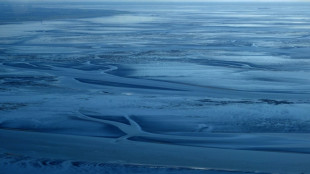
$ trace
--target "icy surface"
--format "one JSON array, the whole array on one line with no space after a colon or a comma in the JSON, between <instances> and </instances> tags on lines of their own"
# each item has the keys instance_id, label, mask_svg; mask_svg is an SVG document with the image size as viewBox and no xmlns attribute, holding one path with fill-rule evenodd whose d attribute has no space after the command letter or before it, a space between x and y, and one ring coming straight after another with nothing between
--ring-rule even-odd
<instances>
[{"instance_id":1,"label":"icy surface","mask_svg":"<svg viewBox=\"0 0 310 174\"><path fill-rule=\"evenodd\" d=\"M308 135L310 131L310 5L301 3L267 4L218 3L190 4L175 3L153 4L48 4L38 3L31 7L22 6L28 10L21 11L22 18L6 18L3 11L0 16L0 129L0 142L7 142L0 145L0 152L33 156L38 159L45 152L29 153L11 145L3 138L8 135L4 130L13 130L19 132L38 132L47 134L83 137L80 142L87 142L87 138L100 138L104 141L113 142L117 148L122 143L145 144L156 147L163 144L169 147L173 146L185 148L209 148L230 150L245 153L249 151L257 152L259 164L259 153L275 155L274 159L281 159L276 153L303 154L305 158L309 158L310 142ZM119 166L114 168L120 173L124 172L133 173L137 170L141 173L188 173L175 168L170 171L161 168L133 167ZM234 165L227 163L216 167L223 169L270 172L279 172L277 168ZM20 163L10 163L13 159L2 155L0 166L10 173L18 173L22 168ZM292 166L285 173L310 172L301 162L299 166ZM91 168L95 172L103 167L96 163L82 164L84 170ZM212 168L208 161L193 162L192 167ZM45 172L54 166L42 167L31 166L29 171ZM2 3L1 8L18 9L19 5ZM31 14L43 13L46 8L50 9L39 17L31 18ZM62 170L75 173L75 165ZM141 164L154 164L147 157ZM141 157L137 157L124 162L139 161ZM81 155L78 160L89 160L89 158ZM115 170L109 165L101 170ZM185 163L181 162L172 164L182 167ZM26 165L36 162L26 159ZM144 148L135 152L143 154ZM27 147L37 143L30 141ZM77 160L64 155L65 159ZM108 162L105 158L96 161ZM214 171L192 171L210 173ZM68 162L61 162L56 168ZM302 159L293 156L292 159Z\"/></svg>"}]
</instances>

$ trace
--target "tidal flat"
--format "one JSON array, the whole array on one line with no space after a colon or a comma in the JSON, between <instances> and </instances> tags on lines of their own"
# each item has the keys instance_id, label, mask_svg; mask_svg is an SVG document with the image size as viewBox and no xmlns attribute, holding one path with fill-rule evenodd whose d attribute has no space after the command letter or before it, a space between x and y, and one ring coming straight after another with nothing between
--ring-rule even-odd
<instances>
[{"instance_id":1,"label":"tidal flat","mask_svg":"<svg viewBox=\"0 0 310 174\"><path fill-rule=\"evenodd\" d=\"M244 173L310 173L310 31L310 3L195 3L167 2L163 3L79 2L72 3L48 2L1 2L0 7L0 173L10 174L25 171L29 173L103 173L152 173L156 174L197 173L215 174Z\"/></svg>"}]
</instances>

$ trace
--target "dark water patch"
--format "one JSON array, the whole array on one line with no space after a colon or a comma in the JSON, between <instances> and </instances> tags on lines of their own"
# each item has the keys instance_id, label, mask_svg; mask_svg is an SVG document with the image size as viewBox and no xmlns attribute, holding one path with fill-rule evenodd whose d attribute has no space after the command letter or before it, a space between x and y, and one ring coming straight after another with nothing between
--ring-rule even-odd
<instances>
[{"instance_id":1,"label":"dark water patch","mask_svg":"<svg viewBox=\"0 0 310 174\"><path fill-rule=\"evenodd\" d=\"M132 68L131 68L128 66L117 64L118 65L114 65L118 68L112 71L106 72L109 74L121 77L130 77L136 70Z\"/></svg>"},{"instance_id":2,"label":"dark water patch","mask_svg":"<svg viewBox=\"0 0 310 174\"><path fill-rule=\"evenodd\" d=\"M143 89L160 90L167 90L180 91L182 90L169 88L161 87L150 86L140 85L130 84L115 82L99 80L86 79L80 78L74 78L78 81L83 83L87 83L91 84L107 86L121 87L126 88L136 88Z\"/></svg>"},{"instance_id":3,"label":"dark water patch","mask_svg":"<svg viewBox=\"0 0 310 174\"><path fill-rule=\"evenodd\" d=\"M275 147L275 146L279 145L283 145L276 142L272 140L274 139L267 139L265 140L261 138L255 139L238 139L232 140L228 139L228 140L223 139L205 140L177 139L172 139L155 137L133 136L134 137L129 137L128 140L142 142L156 143L163 144L170 144L186 146L203 147L209 148L232 149L244 150L267 151L276 152L291 153L295 153L310 154L310 148L298 147ZM273 146L273 147L259 147L262 146L268 146L269 144Z\"/></svg>"},{"instance_id":4,"label":"dark water patch","mask_svg":"<svg viewBox=\"0 0 310 174\"><path fill-rule=\"evenodd\" d=\"M87 165L87 162L83 161L74 161L70 163L72 164L72 165L76 167L80 167L84 165Z\"/></svg>"},{"instance_id":5,"label":"dark water patch","mask_svg":"<svg viewBox=\"0 0 310 174\"><path fill-rule=\"evenodd\" d=\"M155 116L148 116L148 117L132 115L134 116L129 117L136 122L141 128L144 131L153 133L164 134L171 132L193 132L197 131L197 127L196 129L197 123L193 123L193 119L190 120L185 118L181 116L180 117L176 116L163 115Z\"/></svg>"},{"instance_id":6,"label":"dark water patch","mask_svg":"<svg viewBox=\"0 0 310 174\"><path fill-rule=\"evenodd\" d=\"M203 99L199 99L201 100L196 100L203 103L204 103L208 105L223 105L240 104L261 104L278 105L282 105L295 104L295 102L293 102L285 100L276 100L268 99L250 100L221 100Z\"/></svg>"},{"instance_id":7,"label":"dark water patch","mask_svg":"<svg viewBox=\"0 0 310 174\"><path fill-rule=\"evenodd\" d=\"M69 8L53 8L35 7L30 5L26 5L21 8L23 9L19 11L15 9L19 9L22 7L18 4L16 4L12 3L7 6L0 6L0 26L1 24L12 23L16 23L26 21L43 21L47 20L68 19L88 18L92 17L111 16L115 15L124 14L128 13L129 12L114 10L105 10L91 9Z\"/></svg>"},{"instance_id":8,"label":"dark water patch","mask_svg":"<svg viewBox=\"0 0 310 174\"><path fill-rule=\"evenodd\" d=\"M204 140L203 138L200 140L192 140L189 136L187 140L185 136L184 139L173 139L156 137L136 136L132 136L134 137L129 137L128 140L135 141L146 142L155 143L166 144L170 144L186 146L204 147L213 148L222 148L233 149L237 149L243 146L246 147L249 145L253 145L255 142L241 141L241 142L234 140L228 140L216 139ZM252 138L251 141L253 141Z\"/></svg>"},{"instance_id":9,"label":"dark water patch","mask_svg":"<svg viewBox=\"0 0 310 174\"><path fill-rule=\"evenodd\" d=\"M196 59L194 60L189 60L189 62L194 63L200 64L203 65L213 66L228 67L244 69L257 69L262 70L260 69L266 70L264 69L268 69L272 68L265 65L264 66L251 63L244 62L232 61L219 60L207 59Z\"/></svg>"},{"instance_id":10,"label":"dark water patch","mask_svg":"<svg viewBox=\"0 0 310 174\"><path fill-rule=\"evenodd\" d=\"M130 123L125 117L121 116L110 116L102 115L104 116L100 115L94 115L84 114L85 116L98 119L104 120L113 121L125 124L130 125Z\"/></svg>"},{"instance_id":11,"label":"dark water patch","mask_svg":"<svg viewBox=\"0 0 310 174\"><path fill-rule=\"evenodd\" d=\"M163 116L131 116L132 119L140 125L142 130L153 133L160 134L175 135L173 134L183 135L187 135L194 134L197 136L202 136L208 133L310 133L310 120L290 118L281 118L280 114L276 117L262 118L250 117L246 115L235 116L231 116L228 114L221 118L216 118L213 116L209 116L207 115L202 117L188 116L171 116L167 115Z\"/></svg>"},{"instance_id":12,"label":"dark water patch","mask_svg":"<svg viewBox=\"0 0 310 174\"><path fill-rule=\"evenodd\" d=\"M44 65L33 64L27 63L3 63L3 65L15 67L22 68L31 69L46 70L50 70L52 69L48 66Z\"/></svg>"},{"instance_id":13,"label":"dark water patch","mask_svg":"<svg viewBox=\"0 0 310 174\"><path fill-rule=\"evenodd\" d=\"M110 69L106 66L97 65L85 64L81 64L75 63L77 64L72 64L58 65L58 67L69 68L85 71L94 71L102 70L106 70Z\"/></svg>"},{"instance_id":14,"label":"dark water patch","mask_svg":"<svg viewBox=\"0 0 310 174\"><path fill-rule=\"evenodd\" d=\"M275 105L288 104L294 104L294 103L289 101L283 100L278 100L264 99L262 99L258 100L264 103Z\"/></svg>"},{"instance_id":15,"label":"dark water patch","mask_svg":"<svg viewBox=\"0 0 310 174\"><path fill-rule=\"evenodd\" d=\"M6 86L9 87L23 87L27 86L27 87L31 86L44 87L50 87L52 83L56 82L57 80L57 78L53 76L41 76L35 75L31 76L21 75L0 75L0 85Z\"/></svg>"},{"instance_id":16,"label":"dark water patch","mask_svg":"<svg viewBox=\"0 0 310 174\"><path fill-rule=\"evenodd\" d=\"M245 100L239 101L223 101L219 100L203 99L199 99L201 100L197 100L200 102L212 105L222 105L237 104L254 104L258 102Z\"/></svg>"},{"instance_id":17,"label":"dark water patch","mask_svg":"<svg viewBox=\"0 0 310 174\"><path fill-rule=\"evenodd\" d=\"M105 70L110 69L108 67L104 67L95 65L81 65L83 66L72 67L75 69L86 71L92 71Z\"/></svg>"},{"instance_id":18,"label":"dark water patch","mask_svg":"<svg viewBox=\"0 0 310 174\"><path fill-rule=\"evenodd\" d=\"M212 147L225 148L223 147L230 148L236 148L244 146L244 147L254 145L258 146L261 145L266 145L270 143L268 141L264 141L264 139L256 139L258 140L252 139L226 139L222 137L205 138L201 137L201 139L191 139L191 137L185 137L184 135L184 139L180 139L180 138L177 139L173 138L173 139L157 137L136 136L134 136L127 139L134 141L150 142L155 143L171 144L186 145L191 146L208 147Z\"/></svg>"},{"instance_id":19,"label":"dark water patch","mask_svg":"<svg viewBox=\"0 0 310 174\"><path fill-rule=\"evenodd\" d=\"M172 140L160 138L145 137L141 136L132 136L134 137L130 137L126 139L133 141L146 142L154 143L167 144L175 144Z\"/></svg>"},{"instance_id":20,"label":"dark water patch","mask_svg":"<svg viewBox=\"0 0 310 174\"><path fill-rule=\"evenodd\" d=\"M24 75L20 75L16 74L17 75L12 74L12 75L10 74L6 74L8 75L0 75L0 80L18 79L29 80L38 80L53 81L55 80L55 77L53 76L44 76L32 75L34 76L30 75L28 76Z\"/></svg>"},{"instance_id":21,"label":"dark water patch","mask_svg":"<svg viewBox=\"0 0 310 174\"><path fill-rule=\"evenodd\" d=\"M295 153L306 154L310 154L310 148L304 148L300 147L292 148L286 147L288 148L282 147L255 147L253 148L243 148L241 149L246 150L263 151L277 152L288 153Z\"/></svg>"},{"instance_id":22,"label":"dark water patch","mask_svg":"<svg viewBox=\"0 0 310 174\"><path fill-rule=\"evenodd\" d=\"M132 136L134 137L129 137L128 140L135 141L147 142L165 144L170 144L188 146L204 147L221 148L228 148L235 149L241 146L247 146L252 143L254 144L255 143L251 138L251 142L245 141L228 140L216 139L204 140L203 138L200 140L192 140L189 136L187 140L185 136L184 139L173 139L156 137L136 136Z\"/></svg>"},{"instance_id":23,"label":"dark water patch","mask_svg":"<svg viewBox=\"0 0 310 174\"><path fill-rule=\"evenodd\" d=\"M27 104L25 103L0 103L0 111L7 111L14 110L27 106Z\"/></svg>"},{"instance_id":24,"label":"dark water patch","mask_svg":"<svg viewBox=\"0 0 310 174\"><path fill-rule=\"evenodd\" d=\"M51 133L71 135L87 136L94 137L117 138L127 135L117 127L109 124L103 123L99 123L89 120L81 119L74 117L69 117L69 120L57 121L51 123L45 122L40 123L30 120L25 119L16 121L17 120L8 120L0 122L0 128L5 129L11 129L38 132Z\"/></svg>"},{"instance_id":25,"label":"dark water patch","mask_svg":"<svg viewBox=\"0 0 310 174\"><path fill-rule=\"evenodd\" d=\"M256 77L252 78L251 76L250 80L255 80L269 82L287 82L287 80L272 78L268 78L258 77L254 78Z\"/></svg>"},{"instance_id":26,"label":"dark water patch","mask_svg":"<svg viewBox=\"0 0 310 174\"><path fill-rule=\"evenodd\" d=\"M10 90L6 88L1 88L0 86L0 92L4 92Z\"/></svg>"}]
</instances>

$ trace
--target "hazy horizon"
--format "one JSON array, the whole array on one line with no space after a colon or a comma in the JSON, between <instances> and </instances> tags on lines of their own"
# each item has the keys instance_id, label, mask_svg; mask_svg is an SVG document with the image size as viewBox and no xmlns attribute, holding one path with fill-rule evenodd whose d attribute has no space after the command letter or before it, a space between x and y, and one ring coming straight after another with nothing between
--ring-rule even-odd
<instances>
[{"instance_id":1,"label":"hazy horizon","mask_svg":"<svg viewBox=\"0 0 310 174\"><path fill-rule=\"evenodd\" d=\"M42 1L38 0L5 0L1 2L41 2L143 2L147 3L154 2L176 2L174 3L181 2L255 2L253 3L262 2L310 2L310 0L117 0L113 1L107 0L86 0L88 1L82 0L46 0Z\"/></svg>"}]
</instances>

